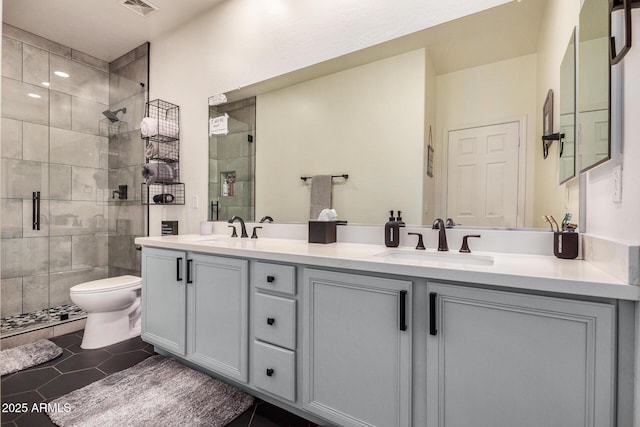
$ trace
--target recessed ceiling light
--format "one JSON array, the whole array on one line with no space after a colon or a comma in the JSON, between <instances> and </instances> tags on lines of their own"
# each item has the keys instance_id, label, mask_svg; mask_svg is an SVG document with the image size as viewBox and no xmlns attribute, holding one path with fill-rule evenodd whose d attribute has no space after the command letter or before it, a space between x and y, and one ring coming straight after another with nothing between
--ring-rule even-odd
<instances>
[{"instance_id":1,"label":"recessed ceiling light","mask_svg":"<svg viewBox=\"0 0 640 427\"><path fill-rule=\"evenodd\" d=\"M68 73L61 71L54 71L54 74L60 77L67 78L70 76Z\"/></svg>"},{"instance_id":2,"label":"recessed ceiling light","mask_svg":"<svg viewBox=\"0 0 640 427\"><path fill-rule=\"evenodd\" d=\"M28 93L28 96L34 98L39 99L37 98L41 98L41 95L33 93Z\"/></svg>"},{"instance_id":3,"label":"recessed ceiling light","mask_svg":"<svg viewBox=\"0 0 640 427\"><path fill-rule=\"evenodd\" d=\"M40 83L42 84L42 85L46 87L50 87L50 83L45 81L44 81Z\"/></svg>"}]
</instances>

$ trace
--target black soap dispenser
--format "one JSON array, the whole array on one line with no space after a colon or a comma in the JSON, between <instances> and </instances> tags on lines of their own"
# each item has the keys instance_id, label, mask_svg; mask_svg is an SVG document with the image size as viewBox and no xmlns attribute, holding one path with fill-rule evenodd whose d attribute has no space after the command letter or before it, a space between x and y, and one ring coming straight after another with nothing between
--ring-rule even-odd
<instances>
[{"instance_id":1,"label":"black soap dispenser","mask_svg":"<svg viewBox=\"0 0 640 427\"><path fill-rule=\"evenodd\" d=\"M389 221L385 225L385 243L386 247L398 247L400 240L400 231L399 233L400 226L399 222L397 222L392 210L390 213Z\"/></svg>"}]
</instances>

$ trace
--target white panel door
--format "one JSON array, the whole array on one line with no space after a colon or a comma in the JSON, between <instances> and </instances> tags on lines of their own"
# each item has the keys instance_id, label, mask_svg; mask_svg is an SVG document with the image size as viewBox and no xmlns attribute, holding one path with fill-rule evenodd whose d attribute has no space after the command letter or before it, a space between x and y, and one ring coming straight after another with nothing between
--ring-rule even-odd
<instances>
[{"instance_id":1,"label":"white panel door","mask_svg":"<svg viewBox=\"0 0 640 427\"><path fill-rule=\"evenodd\" d=\"M464 225L504 227L517 227L518 199L519 122L502 124L450 131L448 139L447 186L447 215L457 223Z\"/></svg>"},{"instance_id":2,"label":"white panel door","mask_svg":"<svg viewBox=\"0 0 640 427\"><path fill-rule=\"evenodd\" d=\"M580 140L579 153L581 170L589 167L609 157L609 130L608 125L609 121L608 110L597 110L593 111L583 111L579 113L580 132L579 136Z\"/></svg>"}]
</instances>

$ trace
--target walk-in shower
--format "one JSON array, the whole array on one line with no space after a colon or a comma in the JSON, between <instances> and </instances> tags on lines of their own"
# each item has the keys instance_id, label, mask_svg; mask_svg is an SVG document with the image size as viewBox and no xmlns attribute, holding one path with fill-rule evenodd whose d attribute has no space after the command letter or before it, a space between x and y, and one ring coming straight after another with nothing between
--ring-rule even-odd
<instances>
[{"instance_id":1,"label":"walk-in shower","mask_svg":"<svg viewBox=\"0 0 640 427\"><path fill-rule=\"evenodd\" d=\"M145 234L145 217L139 194L129 194L127 199L112 198L112 189L125 184L134 189L141 188L140 166L144 161L144 147L134 126L123 126L122 115L127 114L130 123L139 123L143 117L148 85L148 43L109 63L93 58L50 40L46 40L4 23L2 58L2 173L0 226L1 230L1 336L5 337L79 319L85 315L70 302L69 288L79 283L124 274L140 274L140 256L133 243L135 237ZM113 131L101 132L102 121L116 124Z\"/></svg>"}]
</instances>

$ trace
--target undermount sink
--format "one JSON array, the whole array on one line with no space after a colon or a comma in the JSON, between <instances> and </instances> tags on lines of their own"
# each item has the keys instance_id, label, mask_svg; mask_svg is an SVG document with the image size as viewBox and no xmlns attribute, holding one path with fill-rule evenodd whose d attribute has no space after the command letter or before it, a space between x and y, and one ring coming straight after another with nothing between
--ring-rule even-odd
<instances>
[{"instance_id":1,"label":"undermount sink","mask_svg":"<svg viewBox=\"0 0 640 427\"><path fill-rule=\"evenodd\" d=\"M479 255L455 252L428 252L417 250L403 250L398 249L394 250L389 250L375 255L376 256L393 259L447 263L451 263L469 265L480 265L489 266L494 264L494 259L490 256Z\"/></svg>"}]
</instances>

